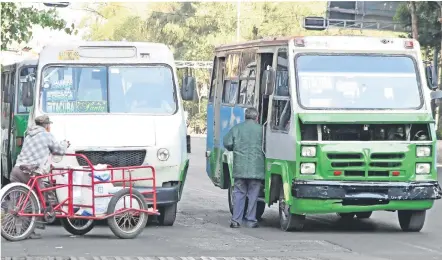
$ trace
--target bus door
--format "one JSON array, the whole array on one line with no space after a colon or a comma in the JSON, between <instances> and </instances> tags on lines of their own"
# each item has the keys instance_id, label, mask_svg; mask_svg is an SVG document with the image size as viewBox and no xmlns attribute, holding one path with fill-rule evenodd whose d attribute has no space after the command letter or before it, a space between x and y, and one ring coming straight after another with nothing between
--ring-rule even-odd
<instances>
[{"instance_id":1,"label":"bus door","mask_svg":"<svg viewBox=\"0 0 442 260\"><path fill-rule=\"evenodd\" d=\"M35 75L37 68L36 66L22 66L17 69L17 76L16 80L14 97L15 97L13 108L15 112L13 117L11 129L11 156L12 164L14 165L22 147L26 131L28 124L29 113L31 109L30 107L26 107L23 105L21 95L22 97L23 84L27 79L29 75L33 74Z\"/></svg>"},{"instance_id":2,"label":"bus door","mask_svg":"<svg viewBox=\"0 0 442 260\"><path fill-rule=\"evenodd\" d=\"M293 154L296 154L296 145L290 143L289 133L291 129L292 116L291 109L292 111L289 87L288 53L286 48L279 48L277 52L277 56L274 63L276 65L275 74L275 79L276 83L273 93L270 97L268 112L267 123L265 129L265 148L266 158L294 161Z\"/></svg>"},{"instance_id":3,"label":"bus door","mask_svg":"<svg viewBox=\"0 0 442 260\"><path fill-rule=\"evenodd\" d=\"M8 178L12 167L10 147L11 143L10 141L11 135L11 118L13 111L13 96L14 90L12 86L14 82L15 72L14 66L10 66L2 72L2 113L1 124L2 132L2 148L1 155L2 171L3 177ZM2 177L2 185L4 184L4 180Z\"/></svg>"}]
</instances>

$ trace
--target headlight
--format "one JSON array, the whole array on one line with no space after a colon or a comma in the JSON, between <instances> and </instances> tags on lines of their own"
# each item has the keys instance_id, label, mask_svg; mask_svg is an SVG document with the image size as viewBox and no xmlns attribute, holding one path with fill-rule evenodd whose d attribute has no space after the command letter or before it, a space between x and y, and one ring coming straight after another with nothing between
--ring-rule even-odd
<instances>
[{"instance_id":1,"label":"headlight","mask_svg":"<svg viewBox=\"0 0 442 260\"><path fill-rule=\"evenodd\" d=\"M313 163L301 163L300 168L301 168L300 173L301 171L301 174L311 175L315 174L315 164Z\"/></svg>"},{"instance_id":2,"label":"headlight","mask_svg":"<svg viewBox=\"0 0 442 260\"><path fill-rule=\"evenodd\" d=\"M301 153L302 157L315 157L316 155L316 147L310 146L303 146L301 149Z\"/></svg>"},{"instance_id":3,"label":"headlight","mask_svg":"<svg viewBox=\"0 0 442 260\"><path fill-rule=\"evenodd\" d=\"M169 151L167 149L163 148L162 148L158 150L157 155L157 156L160 161L164 161L168 160L169 156Z\"/></svg>"},{"instance_id":4,"label":"headlight","mask_svg":"<svg viewBox=\"0 0 442 260\"><path fill-rule=\"evenodd\" d=\"M421 175L430 174L431 166L431 164L429 163L417 163L416 166L416 173L417 175Z\"/></svg>"},{"instance_id":5,"label":"headlight","mask_svg":"<svg viewBox=\"0 0 442 260\"><path fill-rule=\"evenodd\" d=\"M427 157L431 156L431 147L427 146L417 146L416 149L416 156L419 157Z\"/></svg>"}]
</instances>

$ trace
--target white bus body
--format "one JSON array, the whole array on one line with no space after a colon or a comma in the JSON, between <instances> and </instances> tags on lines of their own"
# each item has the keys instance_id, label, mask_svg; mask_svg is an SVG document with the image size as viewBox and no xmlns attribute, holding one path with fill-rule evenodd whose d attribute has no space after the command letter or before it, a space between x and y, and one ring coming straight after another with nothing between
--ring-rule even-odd
<instances>
[{"instance_id":1,"label":"white bus body","mask_svg":"<svg viewBox=\"0 0 442 260\"><path fill-rule=\"evenodd\" d=\"M40 57L32 118L45 114L52 120L51 131L58 140L68 140L72 144L67 153L83 153L95 164L108 164L115 167L143 165L152 165L156 169L157 202L160 207L160 224L171 225L175 219L176 204L180 199L188 167L188 161L186 141L187 132L183 106L181 100L173 54L166 45L155 43L113 42L86 42L82 43L45 46L41 52ZM55 166L72 167L86 166L74 157L66 156ZM149 169L132 170L132 176L150 176ZM134 184L141 189L151 187L152 181L140 181ZM30 126L35 120L29 120Z\"/></svg>"}]
</instances>

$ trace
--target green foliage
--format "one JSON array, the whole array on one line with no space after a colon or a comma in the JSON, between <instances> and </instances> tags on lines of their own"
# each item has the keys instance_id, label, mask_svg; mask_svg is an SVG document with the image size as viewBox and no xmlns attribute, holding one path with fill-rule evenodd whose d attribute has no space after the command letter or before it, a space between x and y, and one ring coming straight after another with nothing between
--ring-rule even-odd
<instances>
[{"instance_id":1,"label":"green foliage","mask_svg":"<svg viewBox=\"0 0 442 260\"><path fill-rule=\"evenodd\" d=\"M416 11L418 19L418 39L421 46L425 48L439 46L441 41L441 34L440 36L441 25L438 19L440 15L440 9L438 4L434 1L415 1ZM408 3L402 3L399 7L394 18L397 22L402 23L407 26L411 26L411 15L410 10L408 7ZM411 38L411 34L407 36Z\"/></svg>"},{"instance_id":2,"label":"green foliage","mask_svg":"<svg viewBox=\"0 0 442 260\"><path fill-rule=\"evenodd\" d=\"M32 25L39 25L44 28L49 28L57 30L65 30L66 33L70 34L75 32L74 25L73 23L70 27L66 27L66 23L62 18L58 17L55 8L48 10L39 10L33 7L20 7L18 3L10 2L1 2L1 50L5 50L13 42L19 42L17 43L28 42L32 36Z\"/></svg>"}]
</instances>

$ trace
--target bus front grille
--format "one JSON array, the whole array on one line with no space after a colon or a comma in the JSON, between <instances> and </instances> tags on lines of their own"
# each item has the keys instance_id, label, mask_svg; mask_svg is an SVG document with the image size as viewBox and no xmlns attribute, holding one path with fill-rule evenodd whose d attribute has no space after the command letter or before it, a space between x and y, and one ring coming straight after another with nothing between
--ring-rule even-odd
<instances>
[{"instance_id":1,"label":"bus front grille","mask_svg":"<svg viewBox=\"0 0 442 260\"><path fill-rule=\"evenodd\" d=\"M146 150L129 150L123 151L76 151L77 154L82 154L86 156L90 160L93 165L101 164L105 164L110 165L113 167L117 167L138 166L142 165L146 156ZM80 166L88 166L87 162L83 158L77 157L77 161Z\"/></svg>"}]
</instances>

